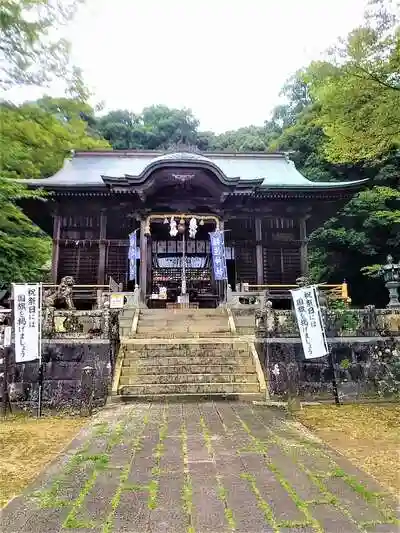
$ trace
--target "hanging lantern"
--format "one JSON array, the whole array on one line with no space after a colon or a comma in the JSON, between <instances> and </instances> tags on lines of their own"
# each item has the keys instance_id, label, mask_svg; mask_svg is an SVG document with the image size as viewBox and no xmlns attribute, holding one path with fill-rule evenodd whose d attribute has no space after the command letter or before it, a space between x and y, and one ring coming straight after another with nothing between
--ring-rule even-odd
<instances>
[{"instance_id":1,"label":"hanging lantern","mask_svg":"<svg viewBox=\"0 0 400 533\"><path fill-rule=\"evenodd\" d=\"M200 226L204 226L204 221L202 218L199 223Z\"/></svg>"},{"instance_id":2,"label":"hanging lantern","mask_svg":"<svg viewBox=\"0 0 400 533\"><path fill-rule=\"evenodd\" d=\"M168 219L166 216L164 219L164 223L163 221L164 225L165 225L169 223Z\"/></svg>"}]
</instances>

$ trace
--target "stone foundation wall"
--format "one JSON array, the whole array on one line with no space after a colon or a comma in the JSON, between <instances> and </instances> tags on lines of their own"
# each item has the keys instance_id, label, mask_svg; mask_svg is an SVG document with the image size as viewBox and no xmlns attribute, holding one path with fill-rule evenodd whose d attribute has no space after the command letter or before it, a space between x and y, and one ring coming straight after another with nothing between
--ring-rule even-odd
<instances>
[{"instance_id":1,"label":"stone foundation wall","mask_svg":"<svg viewBox=\"0 0 400 533\"><path fill-rule=\"evenodd\" d=\"M68 340L44 340L42 353L44 373L43 378L43 406L53 409L71 410L82 409L93 397L93 405L104 405L111 385L116 349L116 345L105 340L95 340L91 341L83 340L76 341ZM22 408L34 407L38 399L39 367L38 361L14 364L14 352L11 352L8 373L9 394L12 404Z\"/></svg>"},{"instance_id":2,"label":"stone foundation wall","mask_svg":"<svg viewBox=\"0 0 400 533\"><path fill-rule=\"evenodd\" d=\"M343 401L353 401L380 396L392 396L391 392L393 368L385 358L389 359L393 352L400 358L400 339L382 340L370 340L360 339L360 342L353 342L333 341L330 345L334 360L339 393ZM296 395L305 400L323 400L332 398L332 371L327 357L305 360L301 343L291 341L285 342L258 343L257 348L267 381L271 399L286 399L289 393Z\"/></svg>"}]
</instances>

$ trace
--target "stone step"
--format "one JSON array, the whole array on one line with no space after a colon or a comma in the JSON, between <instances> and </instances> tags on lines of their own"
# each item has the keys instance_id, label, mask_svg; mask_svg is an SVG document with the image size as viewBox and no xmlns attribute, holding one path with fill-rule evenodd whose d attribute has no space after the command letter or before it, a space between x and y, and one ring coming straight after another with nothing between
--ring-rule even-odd
<instances>
[{"instance_id":1,"label":"stone step","mask_svg":"<svg viewBox=\"0 0 400 533\"><path fill-rule=\"evenodd\" d=\"M219 333L217 332L228 333L230 332L228 324L219 325L214 323L200 324L192 323L194 324L188 324L172 323L164 326L158 325L146 325L139 322L137 333L149 333L152 337L155 332L158 335L166 335L172 333Z\"/></svg>"},{"instance_id":2,"label":"stone step","mask_svg":"<svg viewBox=\"0 0 400 533\"><path fill-rule=\"evenodd\" d=\"M215 374L219 373L224 374L235 374L237 373L250 374L255 372L255 368L254 363L250 360L241 364L229 364L223 363L215 365L213 360L212 364L194 364L190 362L184 362L181 364L175 365L155 364L157 365L143 364L143 362L133 361L123 361L123 368L122 372L124 376L132 375L155 374L177 374L181 373L198 374L204 374L206 373Z\"/></svg>"},{"instance_id":3,"label":"stone step","mask_svg":"<svg viewBox=\"0 0 400 533\"><path fill-rule=\"evenodd\" d=\"M257 392L245 393L241 393L162 393L154 394L148 393L136 395L134 394L129 394L123 395L115 394L110 397L110 402L114 404L120 403L139 402L153 402L168 401L168 403L179 402L194 403L216 401L235 401L244 402L265 401L265 393Z\"/></svg>"},{"instance_id":4,"label":"stone step","mask_svg":"<svg viewBox=\"0 0 400 533\"><path fill-rule=\"evenodd\" d=\"M184 332L158 331L152 330L152 333L139 331L140 329L139 327L137 333L131 337L134 338L138 338L147 339L151 338L170 339L178 339L217 338L228 338L232 336L230 332L226 331L220 332L212 332L208 331L200 332Z\"/></svg>"},{"instance_id":5,"label":"stone step","mask_svg":"<svg viewBox=\"0 0 400 533\"><path fill-rule=\"evenodd\" d=\"M195 365L209 366L212 365L218 366L227 365L235 366L236 368L240 368L245 365L253 364L252 359L249 355L244 355L241 357L220 357L216 356L210 357L191 357L191 358L178 356L158 357L128 357L126 354L122 366L142 367L149 366L178 366L185 367Z\"/></svg>"},{"instance_id":6,"label":"stone step","mask_svg":"<svg viewBox=\"0 0 400 533\"><path fill-rule=\"evenodd\" d=\"M178 320L163 320L145 319L141 318L138 323L140 328L141 327L159 329L168 329L170 328L177 329L198 328L201 330L206 330L211 327L216 328L222 328L229 331L229 325L228 320L224 318L222 319L218 318L207 320L190 320L186 319Z\"/></svg>"},{"instance_id":7,"label":"stone step","mask_svg":"<svg viewBox=\"0 0 400 533\"><path fill-rule=\"evenodd\" d=\"M193 357L211 357L215 356L224 357L246 356L250 353L249 349L237 349L233 348L213 349L187 349L184 345L180 345L171 350L165 349L161 346L157 349L150 349L147 347L128 349L124 350L127 356L138 357L155 357L153 356L162 357L176 356L192 358Z\"/></svg>"},{"instance_id":8,"label":"stone step","mask_svg":"<svg viewBox=\"0 0 400 533\"><path fill-rule=\"evenodd\" d=\"M145 385L126 385L119 387L118 394L125 396L134 396L169 394L198 394L202 395L223 394L259 393L259 383L204 383L198 384L178 383L169 384Z\"/></svg>"},{"instance_id":9,"label":"stone step","mask_svg":"<svg viewBox=\"0 0 400 533\"><path fill-rule=\"evenodd\" d=\"M247 353L249 350L249 346L247 342L232 342L228 339L226 339L222 342L206 342L202 339L193 343L191 342L180 342L179 340L166 343L161 340L151 343L141 340L138 342L124 344L127 351L142 351L144 348L148 351L168 351L183 350L194 354L199 353L203 353L206 351L217 351L229 353L233 351L238 352L243 351Z\"/></svg>"},{"instance_id":10,"label":"stone step","mask_svg":"<svg viewBox=\"0 0 400 533\"><path fill-rule=\"evenodd\" d=\"M142 385L153 384L157 385L170 384L185 384L218 383L222 384L231 383L258 383L256 374L209 374L211 373L203 374L199 373L195 374L179 373L181 374L146 374L136 375L134 374L126 375L124 370L120 378L120 386L129 385Z\"/></svg>"},{"instance_id":11,"label":"stone step","mask_svg":"<svg viewBox=\"0 0 400 533\"><path fill-rule=\"evenodd\" d=\"M208 308L200 309L176 308L178 309L140 309L140 317L148 317L146 316L161 317L182 316L189 317L206 317L227 316L227 311L223 308L218 308L212 309Z\"/></svg>"}]
</instances>

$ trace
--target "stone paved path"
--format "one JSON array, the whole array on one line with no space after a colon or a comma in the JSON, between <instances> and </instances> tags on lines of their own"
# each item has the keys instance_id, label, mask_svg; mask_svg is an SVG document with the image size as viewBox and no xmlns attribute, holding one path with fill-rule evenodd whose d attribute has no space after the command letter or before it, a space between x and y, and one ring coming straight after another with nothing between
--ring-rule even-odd
<instances>
[{"instance_id":1,"label":"stone paved path","mask_svg":"<svg viewBox=\"0 0 400 533\"><path fill-rule=\"evenodd\" d=\"M104 410L77 438L67 452L59 458L23 496L12 501L2 514L0 530L6 533L53 533L65 531L87 533L219 533L234 531L244 533L291 532L311 533L396 532L395 504L374 481L355 469L350 463L326 448L298 425L285 418L282 413L265 407L236 403L221 402L194 404L155 404L119 406Z\"/></svg>"}]
</instances>

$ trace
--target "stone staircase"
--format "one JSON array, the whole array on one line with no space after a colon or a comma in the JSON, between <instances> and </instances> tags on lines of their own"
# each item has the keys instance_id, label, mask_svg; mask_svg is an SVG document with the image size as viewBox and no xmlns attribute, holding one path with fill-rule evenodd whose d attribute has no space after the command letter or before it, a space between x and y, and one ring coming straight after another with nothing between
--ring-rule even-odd
<instances>
[{"instance_id":1,"label":"stone staircase","mask_svg":"<svg viewBox=\"0 0 400 533\"><path fill-rule=\"evenodd\" d=\"M125 309L121 323L121 348L116 367L113 389L113 396L123 400L146 398L156 398L160 396L177 397L185 396L204 397L217 396L221 397L257 399L265 396L265 383L258 357L251 339L247 339L235 335L226 310L222 308L214 309L139 310L129 313Z\"/></svg>"}]
</instances>

